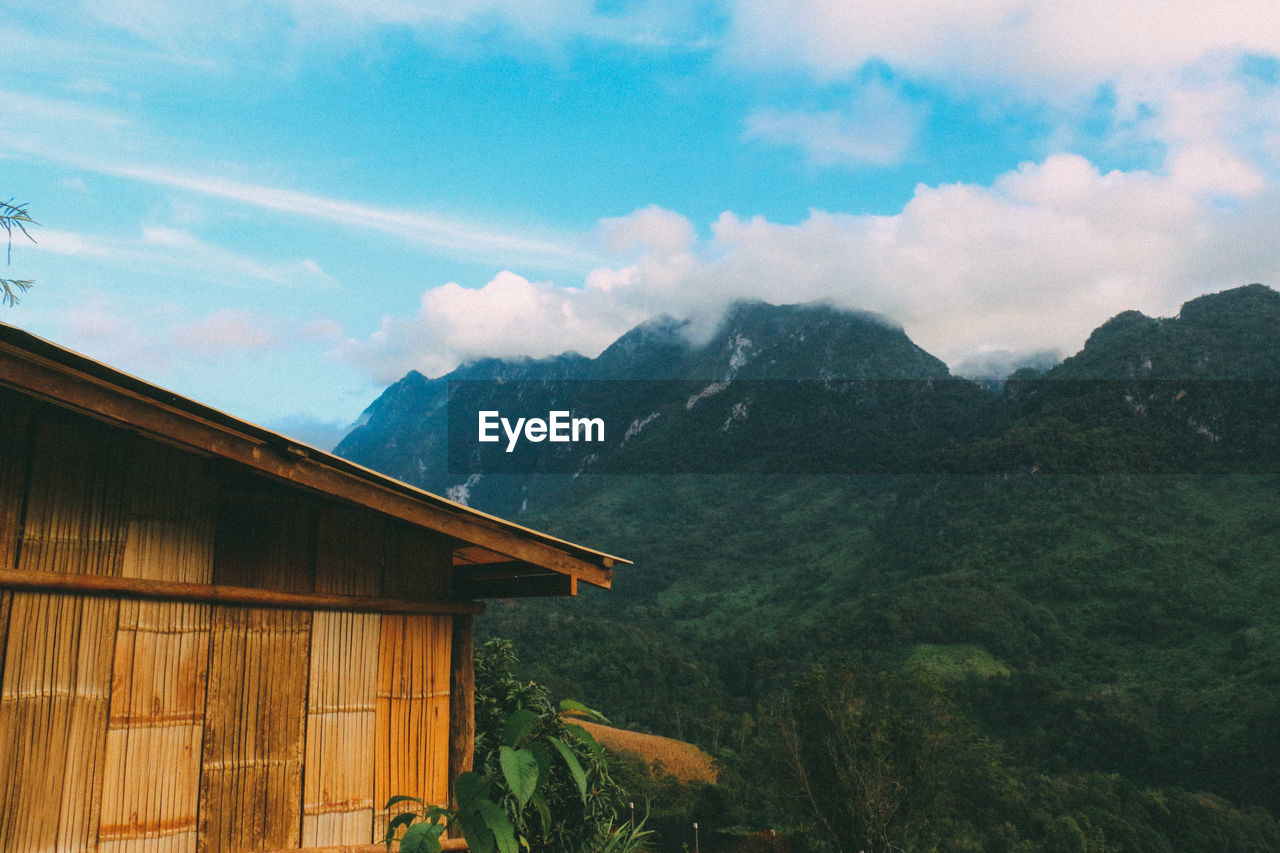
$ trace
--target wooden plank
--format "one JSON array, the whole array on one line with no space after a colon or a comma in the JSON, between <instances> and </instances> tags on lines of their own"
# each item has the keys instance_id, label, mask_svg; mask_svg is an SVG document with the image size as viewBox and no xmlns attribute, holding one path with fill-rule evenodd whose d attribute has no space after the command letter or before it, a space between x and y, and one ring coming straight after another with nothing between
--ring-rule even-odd
<instances>
[{"instance_id":1,"label":"wooden plank","mask_svg":"<svg viewBox=\"0 0 1280 853\"><path fill-rule=\"evenodd\" d=\"M473 617L461 615L453 617L451 645L449 724L450 740L448 766L449 791L448 798L450 804L457 805L452 783L459 775L472 769L475 745L475 727L474 698L475 690Z\"/></svg>"},{"instance_id":2,"label":"wooden plank","mask_svg":"<svg viewBox=\"0 0 1280 853\"><path fill-rule=\"evenodd\" d=\"M201 775L197 851L245 851L297 847L301 839L302 781L311 613L280 610L214 607Z\"/></svg>"},{"instance_id":3,"label":"wooden plank","mask_svg":"<svg viewBox=\"0 0 1280 853\"><path fill-rule=\"evenodd\" d=\"M0 849L7 851L47 850L68 851L92 850L96 843L114 637L118 602L80 597L19 593L12 597L3 684L0 688Z\"/></svg>"},{"instance_id":4,"label":"wooden plank","mask_svg":"<svg viewBox=\"0 0 1280 853\"><path fill-rule=\"evenodd\" d=\"M457 595L478 599L536 597L577 596L577 577L548 573L539 575L519 575L504 577L494 577L481 580L459 579L457 586Z\"/></svg>"},{"instance_id":5,"label":"wooden plank","mask_svg":"<svg viewBox=\"0 0 1280 853\"><path fill-rule=\"evenodd\" d=\"M303 847L345 844L366 844L373 840L375 737L380 618L377 614L316 613L313 624L309 686L302 836Z\"/></svg>"},{"instance_id":6,"label":"wooden plank","mask_svg":"<svg viewBox=\"0 0 1280 853\"><path fill-rule=\"evenodd\" d=\"M404 808L398 807L389 812L382 808L392 796L402 794L420 797L428 803L444 804L448 797L450 648L451 644L451 621L448 617L384 615L381 624L376 727L375 839L383 836L390 817Z\"/></svg>"},{"instance_id":7,"label":"wooden plank","mask_svg":"<svg viewBox=\"0 0 1280 853\"><path fill-rule=\"evenodd\" d=\"M401 600L396 598L370 598L320 593L296 594L263 589L139 579L135 578L74 575L56 572L0 571L0 588L69 592L83 595L136 597L146 599L237 605L259 608L417 614L479 614L484 612L484 604L467 602Z\"/></svg>"},{"instance_id":8,"label":"wooden plank","mask_svg":"<svg viewBox=\"0 0 1280 853\"><path fill-rule=\"evenodd\" d=\"M188 853L196 849L201 751L209 645L210 607L206 605L127 601L120 603L120 625L116 642L111 710L107 734L101 818L98 834L98 853L122 853L144 850L160 853Z\"/></svg>"},{"instance_id":9,"label":"wooden plank","mask_svg":"<svg viewBox=\"0 0 1280 853\"><path fill-rule=\"evenodd\" d=\"M387 853L387 848L383 842L374 844L342 845L319 847L305 847L300 850L296 849L270 851L270 853ZM441 846L443 850L456 851L469 849L463 838L441 838ZM391 849L392 853L396 853L399 849L399 843L394 843Z\"/></svg>"},{"instance_id":10,"label":"wooden plank","mask_svg":"<svg viewBox=\"0 0 1280 853\"><path fill-rule=\"evenodd\" d=\"M444 534L452 538L605 587L611 585L611 567L627 561L551 537L463 507L338 458L290 443L285 439L135 380L86 360L74 368L7 343L0 343L0 383L179 446L228 459L272 477L345 500ZM54 354L66 362L78 361L64 351Z\"/></svg>"}]
</instances>

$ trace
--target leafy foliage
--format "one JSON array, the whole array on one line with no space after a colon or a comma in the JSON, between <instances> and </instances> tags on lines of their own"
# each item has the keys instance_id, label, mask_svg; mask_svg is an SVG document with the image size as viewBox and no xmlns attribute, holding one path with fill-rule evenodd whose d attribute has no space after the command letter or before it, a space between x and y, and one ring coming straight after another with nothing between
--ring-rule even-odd
<instances>
[{"instance_id":1,"label":"leafy foliage","mask_svg":"<svg viewBox=\"0 0 1280 853\"><path fill-rule=\"evenodd\" d=\"M416 801L421 811L403 813L390 822L386 838L388 850L399 828L407 827L399 845L402 853L439 853L440 839L448 826L459 828L473 853L516 853L520 850L577 851L587 853L625 853L642 849L648 834L641 826L614 827L624 794L610 776L604 751L584 728L572 722L573 715L604 721L600 714L569 699L553 708L547 692L536 684L515 679L511 667L517 662L510 642L491 640L477 653L477 729L475 770L460 775L455 782L456 800L455 808L427 805L413 797L395 796L387 805Z\"/></svg>"},{"instance_id":2,"label":"leafy foliage","mask_svg":"<svg viewBox=\"0 0 1280 853\"><path fill-rule=\"evenodd\" d=\"M7 243L6 263L11 263L12 241L14 228L34 242L25 225L36 223L30 217L25 203L15 204L11 198L8 202L0 202L0 226L6 231ZM19 300L18 293L25 293L35 283L30 280L0 278L0 305L16 305Z\"/></svg>"}]
</instances>

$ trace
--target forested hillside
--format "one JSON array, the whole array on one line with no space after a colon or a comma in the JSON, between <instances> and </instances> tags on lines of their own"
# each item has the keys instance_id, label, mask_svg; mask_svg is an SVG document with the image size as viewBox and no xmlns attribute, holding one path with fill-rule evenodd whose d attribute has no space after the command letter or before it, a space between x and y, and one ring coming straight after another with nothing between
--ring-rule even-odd
<instances>
[{"instance_id":1,"label":"forested hillside","mask_svg":"<svg viewBox=\"0 0 1280 853\"><path fill-rule=\"evenodd\" d=\"M549 489L520 521L634 559L609 591L561 601L493 602L479 630L513 639L530 673L557 692L607 710L616 722L693 740L715 753L723 765L719 788L682 790L660 808L711 827L776 828L798 849L1093 850L1263 850L1280 848L1280 655L1280 399L1280 293L1254 285L1189 301L1176 318L1154 319L1129 311L1100 326L1080 353L1044 373L1020 371L992 393L966 383L924 398L916 390L955 380L897 330L827 309L740 308L701 350L664 331L639 330L617 344L648 372L679 364L674 376L725 380L724 405L734 404L734 382L757 376L876 378L915 382L909 419L894 395L863 396L863 410L840 409L847 431L820 440L854 447L864 435L899 436L895 465L856 473L814 474L810 455L797 475L773 463L767 473L584 475ZM789 448L758 427L736 452L785 459ZM381 424L404 447L410 416ZM747 356L727 379L721 371L743 338Z\"/></svg>"}]
</instances>

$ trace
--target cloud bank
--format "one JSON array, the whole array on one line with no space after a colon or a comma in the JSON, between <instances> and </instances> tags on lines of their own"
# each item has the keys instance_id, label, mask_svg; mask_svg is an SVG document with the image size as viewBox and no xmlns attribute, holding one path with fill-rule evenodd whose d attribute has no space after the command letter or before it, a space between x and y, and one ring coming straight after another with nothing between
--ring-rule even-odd
<instances>
[{"instance_id":1,"label":"cloud bank","mask_svg":"<svg viewBox=\"0 0 1280 853\"><path fill-rule=\"evenodd\" d=\"M546 356L571 348L593 355L637 322L653 314L670 313L712 323L733 299L754 298L782 304L828 298L843 306L880 313L901 323L916 342L954 365L989 353L1072 354L1092 329L1119 311L1134 308L1155 314L1173 314L1181 302L1200 293L1256 281L1280 283L1280 260L1266 237L1280 211L1280 194L1240 163L1207 155L1177 157L1167 173L1100 171L1079 155L1059 154L1007 173L989 186L958 184L919 188L900 213L883 217L814 211L801 223L787 225L725 213L711 224L708 238L677 212L650 207L599 225L601 248L633 255L630 263L596 268L577 283L532 282L506 271L478 290L450 284L426 290L415 317L386 319L372 338L348 343L349 353L388 382L413 366L438 375L462 360L483 355Z\"/></svg>"}]
</instances>

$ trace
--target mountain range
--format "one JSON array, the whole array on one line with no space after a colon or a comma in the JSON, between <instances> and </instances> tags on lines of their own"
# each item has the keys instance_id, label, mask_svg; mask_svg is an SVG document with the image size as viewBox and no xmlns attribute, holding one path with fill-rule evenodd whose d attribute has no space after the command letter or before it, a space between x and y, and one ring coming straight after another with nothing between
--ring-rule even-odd
<instances>
[{"instance_id":1,"label":"mountain range","mask_svg":"<svg viewBox=\"0 0 1280 853\"><path fill-rule=\"evenodd\" d=\"M944 697L946 712L912 723L963 749L911 776L912 753L894 753L902 846L940 849L1255 850L1280 846L1280 746L1280 501L1280 294L1257 283L1190 300L1170 319L1126 311L1097 328L1080 352L1046 370L1026 369L987 383L960 379L885 319L819 305L735 304L709 339L694 340L687 325L661 318L634 328L593 360L573 353L539 361L482 360L434 380L412 372L377 399L336 452L402 479L635 560L609 592L560 601L493 602L478 630L515 640L531 676L632 726L697 741L716 753L730 782L708 810L747 826L788 826L795 839L816 839L836 822L815 798L797 797L799 745L785 746L807 698L832 689L831 672L856 672L866 708L891 695L868 744L892 743L902 695ZM585 398L613 427L602 446L533 446L513 473L462 470L450 453L449 408L472 413L485 394L517 392L510 400L552 405ZM956 804L955 793L911 799L950 769L986 792L982 809Z\"/></svg>"},{"instance_id":2,"label":"mountain range","mask_svg":"<svg viewBox=\"0 0 1280 853\"><path fill-rule=\"evenodd\" d=\"M1280 375L1274 328L1279 295L1259 284L1189 301L1176 319L1153 319L1129 310L1096 329L1081 352L1047 371L1020 369L1002 383L964 381L884 319L818 304L775 306L757 302L733 304L709 341L691 341L686 324L662 317L634 328L593 359L573 353L538 360L478 359L434 380L414 371L382 393L336 450L339 454L419 486L501 515L523 512L566 486L564 475L659 473L911 473L923 470L1006 472L1017 465L1060 472L1221 470L1273 466L1275 381ZM475 414L484 409L540 414L556 408L599 416L610 427L604 441L567 447L525 444L513 456L505 435L486 449L473 443ZM1068 423L1103 431L1064 457L1061 437L1028 435L1027 425L1052 432ZM1146 449L1132 447L1139 434Z\"/></svg>"}]
</instances>

